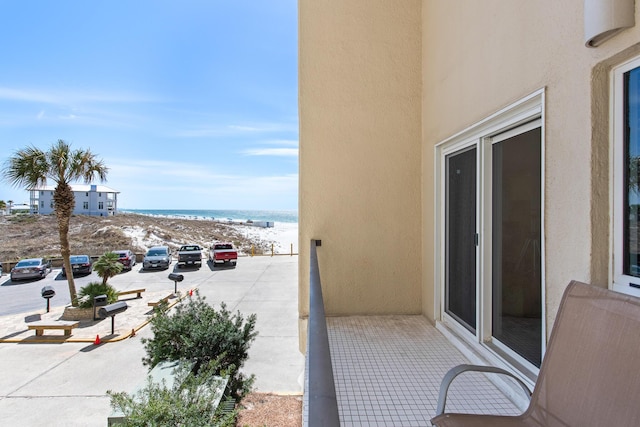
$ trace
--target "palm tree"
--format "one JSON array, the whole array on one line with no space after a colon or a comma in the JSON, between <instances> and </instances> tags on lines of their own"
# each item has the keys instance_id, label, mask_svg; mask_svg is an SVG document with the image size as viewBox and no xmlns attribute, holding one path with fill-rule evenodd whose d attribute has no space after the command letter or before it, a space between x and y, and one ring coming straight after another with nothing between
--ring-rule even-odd
<instances>
[{"instance_id":1,"label":"palm tree","mask_svg":"<svg viewBox=\"0 0 640 427\"><path fill-rule=\"evenodd\" d=\"M105 252L93 265L93 269L97 272L98 276L102 278L102 284L106 285L108 280L113 277L120 273L123 269L123 264L119 262L119 255L113 252Z\"/></svg>"},{"instance_id":2,"label":"palm tree","mask_svg":"<svg viewBox=\"0 0 640 427\"><path fill-rule=\"evenodd\" d=\"M2 172L5 180L14 186L30 189L46 185L48 179L56 183L54 194L54 210L57 218L62 258L66 271L72 271L70 260L70 248L68 236L70 219L75 206L75 198L70 184L81 179L87 184L92 182L96 176L104 183L108 170L102 160L98 160L90 150L72 150L70 145L63 140L59 140L46 152L32 146L17 151L8 160ZM72 305L77 306L77 295L73 275L68 273L67 277Z\"/></svg>"}]
</instances>

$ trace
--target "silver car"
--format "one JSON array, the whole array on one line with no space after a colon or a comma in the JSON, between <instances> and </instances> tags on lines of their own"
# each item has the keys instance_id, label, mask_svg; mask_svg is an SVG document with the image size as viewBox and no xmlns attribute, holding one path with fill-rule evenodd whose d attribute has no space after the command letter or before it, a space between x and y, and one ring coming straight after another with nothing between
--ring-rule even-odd
<instances>
[{"instance_id":1,"label":"silver car","mask_svg":"<svg viewBox=\"0 0 640 427\"><path fill-rule=\"evenodd\" d=\"M10 276L11 280L14 281L23 279L44 278L52 270L51 261L44 258L34 258L30 259L23 259L18 262L11 271Z\"/></svg>"},{"instance_id":2,"label":"silver car","mask_svg":"<svg viewBox=\"0 0 640 427\"><path fill-rule=\"evenodd\" d=\"M143 270L160 268L161 269L168 269L172 261L172 257L171 250L168 246L157 246L149 249L143 260Z\"/></svg>"}]
</instances>

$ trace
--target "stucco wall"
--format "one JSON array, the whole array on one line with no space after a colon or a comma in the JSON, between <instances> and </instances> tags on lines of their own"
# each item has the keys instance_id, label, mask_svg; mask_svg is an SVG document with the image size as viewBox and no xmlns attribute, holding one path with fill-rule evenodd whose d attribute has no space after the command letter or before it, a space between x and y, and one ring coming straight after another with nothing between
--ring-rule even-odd
<instances>
[{"instance_id":1,"label":"stucco wall","mask_svg":"<svg viewBox=\"0 0 640 427\"><path fill-rule=\"evenodd\" d=\"M583 0L529 2L505 0L490 0L481 2L451 1L424 1L423 6L423 110L423 162L424 166L423 207L424 250L423 269L423 304L425 315L435 318L433 291L434 265L433 260L434 222L433 197L434 181L432 172L434 145L538 89L545 88L545 209L544 216L547 322L551 326L562 292L572 278L607 286L609 247L608 224L609 218L607 101L608 67L600 65L600 72L594 73L598 65L611 62L609 58L628 49L640 39L640 25L624 32L595 49L585 48L583 37ZM594 112L592 105L605 106ZM640 21L636 5L636 23ZM600 132L591 128L597 125Z\"/></svg>"},{"instance_id":2,"label":"stucco wall","mask_svg":"<svg viewBox=\"0 0 640 427\"><path fill-rule=\"evenodd\" d=\"M299 0L299 45L300 185L299 216L300 220L299 305L302 320L308 313L309 265L309 239L322 239L322 246L318 249L325 304L328 315L421 313L421 113L421 2L417 0L390 1L386 0Z\"/></svg>"}]
</instances>

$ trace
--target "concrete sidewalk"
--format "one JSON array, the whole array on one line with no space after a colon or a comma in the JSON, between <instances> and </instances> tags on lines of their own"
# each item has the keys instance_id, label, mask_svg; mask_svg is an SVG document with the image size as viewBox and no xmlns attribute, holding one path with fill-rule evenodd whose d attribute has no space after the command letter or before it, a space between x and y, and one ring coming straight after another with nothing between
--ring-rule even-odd
<instances>
[{"instance_id":1,"label":"concrete sidewalk","mask_svg":"<svg viewBox=\"0 0 640 427\"><path fill-rule=\"evenodd\" d=\"M137 265L133 271L116 276L109 282L119 290L145 288L142 298L125 299L129 307L124 313L116 315L113 335L110 320L82 322L71 337L62 337L62 331L45 331L45 336L36 338L34 330L26 330L28 321L60 318L63 308L55 308L46 314L44 307L41 311L0 317L0 419L4 425L104 426L111 411L106 391L131 391L145 381L147 370L140 362L145 352L139 338L151 336L150 327L146 325L152 313L148 303L173 293L175 284L166 277L170 271L142 273ZM249 357L243 370L247 373L256 375L255 391L294 394L302 393L304 358L298 351L297 310L297 256L240 258L236 268L212 268L205 263L199 270L179 270L185 280L177 284L183 298L196 288L216 308L223 300L231 311L239 310L245 317L256 312L258 337L252 344ZM93 345L97 335L103 344Z\"/></svg>"}]
</instances>

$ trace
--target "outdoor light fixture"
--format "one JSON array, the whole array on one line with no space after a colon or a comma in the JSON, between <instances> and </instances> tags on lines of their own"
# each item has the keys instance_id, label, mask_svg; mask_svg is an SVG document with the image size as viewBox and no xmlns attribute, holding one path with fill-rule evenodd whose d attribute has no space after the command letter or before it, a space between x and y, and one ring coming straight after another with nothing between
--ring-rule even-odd
<instances>
[{"instance_id":1,"label":"outdoor light fixture","mask_svg":"<svg viewBox=\"0 0 640 427\"><path fill-rule=\"evenodd\" d=\"M584 0L584 21L585 43L586 47L596 47L623 30L635 26L635 20L634 0Z\"/></svg>"}]
</instances>

